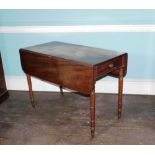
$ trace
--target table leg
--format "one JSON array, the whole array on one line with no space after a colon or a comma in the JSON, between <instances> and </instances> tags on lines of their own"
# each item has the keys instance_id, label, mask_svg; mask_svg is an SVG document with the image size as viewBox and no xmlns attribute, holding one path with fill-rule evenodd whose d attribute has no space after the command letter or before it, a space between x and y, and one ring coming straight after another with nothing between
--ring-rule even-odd
<instances>
[{"instance_id":1,"label":"table leg","mask_svg":"<svg viewBox=\"0 0 155 155\"><path fill-rule=\"evenodd\" d=\"M119 76L118 85L119 85L118 92L118 120L121 116L122 110L122 102L123 88L123 68L120 68L119 72Z\"/></svg>"},{"instance_id":2,"label":"table leg","mask_svg":"<svg viewBox=\"0 0 155 155\"><path fill-rule=\"evenodd\" d=\"M63 95L63 87L61 85L59 86L61 95Z\"/></svg>"},{"instance_id":3,"label":"table leg","mask_svg":"<svg viewBox=\"0 0 155 155\"><path fill-rule=\"evenodd\" d=\"M93 90L90 95L90 121L91 133L92 139L94 137L95 133L95 91Z\"/></svg>"},{"instance_id":4,"label":"table leg","mask_svg":"<svg viewBox=\"0 0 155 155\"><path fill-rule=\"evenodd\" d=\"M26 75L29 89L29 93L32 106L35 108L34 98L32 88L31 76L27 74Z\"/></svg>"}]
</instances>

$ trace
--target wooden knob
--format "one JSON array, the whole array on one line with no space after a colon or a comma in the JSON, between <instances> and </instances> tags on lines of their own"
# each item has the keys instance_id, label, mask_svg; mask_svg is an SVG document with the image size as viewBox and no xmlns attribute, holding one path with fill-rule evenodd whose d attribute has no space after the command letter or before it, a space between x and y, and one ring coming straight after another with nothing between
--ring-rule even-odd
<instances>
[{"instance_id":1,"label":"wooden knob","mask_svg":"<svg viewBox=\"0 0 155 155\"><path fill-rule=\"evenodd\" d=\"M114 66L113 62L112 64L109 64L110 69L111 68L114 67Z\"/></svg>"}]
</instances>

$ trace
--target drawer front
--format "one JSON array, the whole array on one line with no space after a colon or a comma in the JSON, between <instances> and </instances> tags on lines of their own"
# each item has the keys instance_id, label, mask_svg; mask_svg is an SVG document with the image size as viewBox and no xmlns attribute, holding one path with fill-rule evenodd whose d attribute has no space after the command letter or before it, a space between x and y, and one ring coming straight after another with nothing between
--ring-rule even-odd
<instances>
[{"instance_id":1,"label":"drawer front","mask_svg":"<svg viewBox=\"0 0 155 155\"><path fill-rule=\"evenodd\" d=\"M102 63L96 66L96 75L97 77L108 73L112 71L117 69L118 68L122 65L122 57L120 57L122 56L118 57L109 61Z\"/></svg>"},{"instance_id":2,"label":"drawer front","mask_svg":"<svg viewBox=\"0 0 155 155\"><path fill-rule=\"evenodd\" d=\"M125 76L127 72L127 67L128 55L126 52L125 54L121 56L122 60L123 74L123 76ZM109 75L115 77L119 77L119 70L115 70L111 72L110 71Z\"/></svg>"},{"instance_id":3,"label":"drawer front","mask_svg":"<svg viewBox=\"0 0 155 155\"><path fill-rule=\"evenodd\" d=\"M47 81L54 83L73 90L78 91L82 93L90 93L92 90L94 85L93 78L93 67L92 67L77 63L76 62L58 58L46 56L30 52L20 51L21 61L22 66L23 70L25 73L41 79Z\"/></svg>"}]
</instances>

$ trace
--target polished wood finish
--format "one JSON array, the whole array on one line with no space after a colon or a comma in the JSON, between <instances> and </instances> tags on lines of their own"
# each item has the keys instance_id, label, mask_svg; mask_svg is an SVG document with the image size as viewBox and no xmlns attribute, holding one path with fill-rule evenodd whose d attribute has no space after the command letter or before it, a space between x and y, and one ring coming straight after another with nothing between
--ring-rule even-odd
<instances>
[{"instance_id":1,"label":"polished wood finish","mask_svg":"<svg viewBox=\"0 0 155 155\"><path fill-rule=\"evenodd\" d=\"M90 95L90 121L91 133L92 139L94 137L95 131L95 91L93 90Z\"/></svg>"},{"instance_id":2,"label":"polished wood finish","mask_svg":"<svg viewBox=\"0 0 155 155\"><path fill-rule=\"evenodd\" d=\"M27 74L26 75L28 84L30 97L31 103L34 108L35 108L34 97L32 89L32 85L31 76Z\"/></svg>"},{"instance_id":3,"label":"polished wood finish","mask_svg":"<svg viewBox=\"0 0 155 155\"><path fill-rule=\"evenodd\" d=\"M23 69L25 73L30 75L41 79L47 81L54 83L63 87L66 87L70 89L78 91L82 93L88 94L90 93L92 89L93 77L93 71L92 66L90 66L86 64L82 64L70 60L66 60L61 58L50 57L45 55L37 54L39 53L30 52L25 50L21 50L20 55L21 53L21 62Z\"/></svg>"},{"instance_id":4,"label":"polished wood finish","mask_svg":"<svg viewBox=\"0 0 155 155\"><path fill-rule=\"evenodd\" d=\"M30 52L43 55L47 57L50 57L61 58L65 60L71 60L75 62L77 62L81 64L88 64L92 66L93 65L108 61L125 53L121 53L119 52L103 49L97 48L85 46L73 44L71 44L60 42L54 41L56 42L51 42L29 47L23 48L20 50L25 50Z\"/></svg>"},{"instance_id":5,"label":"polished wood finish","mask_svg":"<svg viewBox=\"0 0 155 155\"><path fill-rule=\"evenodd\" d=\"M113 51L102 49L84 46L64 43L60 42L52 42L20 49L20 53L21 63L23 70L27 75L28 84L29 86L29 91L32 105L34 106L34 99L33 95L32 90L31 76L37 77L37 78L57 84L60 88L60 93L63 94L62 88L68 88L77 91L81 93L88 94L90 95L90 120L91 134L94 138L95 128L95 82L103 77L107 75L113 76L119 78L118 106L118 118L120 118L122 109L122 104L123 82L123 78L126 74L127 70L127 53L120 53Z\"/></svg>"},{"instance_id":6,"label":"polished wood finish","mask_svg":"<svg viewBox=\"0 0 155 155\"><path fill-rule=\"evenodd\" d=\"M8 91L7 91L5 79L4 74L3 66L2 62L1 53L0 56L0 103L1 103L9 97Z\"/></svg>"},{"instance_id":7,"label":"polished wood finish","mask_svg":"<svg viewBox=\"0 0 155 155\"><path fill-rule=\"evenodd\" d=\"M119 78L118 82L119 80L118 86L119 84L118 93L118 118L122 117L121 116L122 110L122 100L123 86L123 68L120 68L119 71Z\"/></svg>"}]
</instances>

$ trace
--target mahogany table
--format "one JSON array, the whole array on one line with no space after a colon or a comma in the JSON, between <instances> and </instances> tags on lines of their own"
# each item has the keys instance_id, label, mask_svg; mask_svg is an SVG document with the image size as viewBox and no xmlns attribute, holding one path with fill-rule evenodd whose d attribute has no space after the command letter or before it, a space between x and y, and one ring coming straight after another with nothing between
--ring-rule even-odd
<instances>
[{"instance_id":1,"label":"mahogany table","mask_svg":"<svg viewBox=\"0 0 155 155\"><path fill-rule=\"evenodd\" d=\"M0 104L4 102L2 101L5 101L9 96L8 89L7 91L5 78L3 67L3 64L1 54L0 52Z\"/></svg>"},{"instance_id":2,"label":"mahogany table","mask_svg":"<svg viewBox=\"0 0 155 155\"><path fill-rule=\"evenodd\" d=\"M72 44L60 42L51 42L29 47L23 48L20 49L20 54L22 69L26 74L29 88L29 92L31 101L33 107L35 107L34 98L32 88L31 76L59 85L61 94L63 94L63 88L68 88L77 91L81 93L88 94L90 95L90 120L91 136L94 137L95 127L95 82L100 79L106 75L109 75L118 78L118 87L119 85L118 94L118 118L121 118L122 104L123 81L123 77L126 75L127 67L127 57L128 57L127 53L119 53L114 51L96 48L79 45Z\"/></svg>"}]
</instances>

